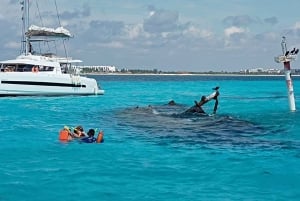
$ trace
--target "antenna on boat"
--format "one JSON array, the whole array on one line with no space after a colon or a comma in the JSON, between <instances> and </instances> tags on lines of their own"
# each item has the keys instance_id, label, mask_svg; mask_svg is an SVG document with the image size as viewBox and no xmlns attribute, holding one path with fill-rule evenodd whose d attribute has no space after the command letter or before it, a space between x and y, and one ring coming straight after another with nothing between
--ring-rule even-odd
<instances>
[{"instance_id":1,"label":"antenna on boat","mask_svg":"<svg viewBox=\"0 0 300 201\"><path fill-rule=\"evenodd\" d=\"M284 70L286 82L287 87L288 95L289 106L291 111L296 111L296 107L294 93L292 80L291 75L291 69L290 62L296 60L298 51L289 51L287 50L286 41L286 37L284 36L283 35L281 44L282 50L282 55L275 57L275 61L278 63L283 63L284 65Z\"/></svg>"}]
</instances>

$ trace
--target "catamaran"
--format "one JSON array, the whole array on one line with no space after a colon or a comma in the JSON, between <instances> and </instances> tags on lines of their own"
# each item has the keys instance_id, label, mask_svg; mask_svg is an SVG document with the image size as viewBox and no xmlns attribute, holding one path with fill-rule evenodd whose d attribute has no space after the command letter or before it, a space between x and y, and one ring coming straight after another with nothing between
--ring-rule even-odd
<instances>
[{"instance_id":1,"label":"catamaran","mask_svg":"<svg viewBox=\"0 0 300 201\"><path fill-rule=\"evenodd\" d=\"M46 52L43 53L34 51L32 44L35 42L40 42L47 43L58 39L62 39L64 40L72 37L72 34L66 29L61 26L55 29L46 27L42 27L34 25L29 26L29 0L24 0L21 2L23 14L23 25L22 54L13 60L0 61L0 96L50 96L73 95L103 95L104 91L100 86L95 79L82 76L81 77L78 70L74 64L83 61L79 60L75 60L70 57L60 57L53 53Z\"/></svg>"}]
</instances>

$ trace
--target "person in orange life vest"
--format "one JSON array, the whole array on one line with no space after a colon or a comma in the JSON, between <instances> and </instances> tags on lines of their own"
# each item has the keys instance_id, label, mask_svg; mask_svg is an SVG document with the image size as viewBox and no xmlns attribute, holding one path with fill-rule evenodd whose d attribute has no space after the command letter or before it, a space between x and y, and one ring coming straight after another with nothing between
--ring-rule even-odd
<instances>
[{"instance_id":1,"label":"person in orange life vest","mask_svg":"<svg viewBox=\"0 0 300 201\"><path fill-rule=\"evenodd\" d=\"M64 141L69 141L73 139L73 136L69 128L70 127L65 126L64 127L59 133L59 140Z\"/></svg>"}]
</instances>

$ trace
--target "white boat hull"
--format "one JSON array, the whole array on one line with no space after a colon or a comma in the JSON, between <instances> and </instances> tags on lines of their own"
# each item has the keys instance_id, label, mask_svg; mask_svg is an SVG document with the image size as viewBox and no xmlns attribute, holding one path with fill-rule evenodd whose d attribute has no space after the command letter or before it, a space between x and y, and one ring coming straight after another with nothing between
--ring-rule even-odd
<instances>
[{"instance_id":1,"label":"white boat hull","mask_svg":"<svg viewBox=\"0 0 300 201\"><path fill-rule=\"evenodd\" d=\"M38 72L40 73L24 72L0 72L0 96L48 96L71 95L104 95L104 90L99 89L97 82L93 79L85 77L67 74L53 74Z\"/></svg>"},{"instance_id":2,"label":"white boat hull","mask_svg":"<svg viewBox=\"0 0 300 201\"><path fill-rule=\"evenodd\" d=\"M21 50L22 54L13 59L2 61L0 61L0 96L49 96L72 95L100 95L104 94L104 90L102 90L95 79L80 76L77 68L73 63L81 62L81 60L74 60L70 57L65 57L57 56L51 52L49 42L53 42L56 48L56 39L62 39L69 38L73 35L66 29L60 26L56 29L45 27L39 27L33 25L29 27L29 0L24 0L21 4L23 26L22 43ZM41 48L43 43L47 49ZM65 54L68 55L65 47L64 49ZM34 46L37 41L38 45Z\"/></svg>"}]
</instances>

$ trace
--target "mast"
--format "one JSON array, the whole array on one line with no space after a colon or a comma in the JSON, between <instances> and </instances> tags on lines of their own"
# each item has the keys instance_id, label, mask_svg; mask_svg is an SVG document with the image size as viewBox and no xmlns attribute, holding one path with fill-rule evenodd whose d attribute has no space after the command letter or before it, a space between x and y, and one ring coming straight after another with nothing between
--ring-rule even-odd
<instances>
[{"instance_id":1,"label":"mast","mask_svg":"<svg viewBox=\"0 0 300 201\"><path fill-rule=\"evenodd\" d=\"M28 32L29 26L29 0L25 0L25 14L26 12L25 17L25 55L28 55L30 43L29 42L29 38L26 34L27 30Z\"/></svg>"},{"instance_id":2,"label":"mast","mask_svg":"<svg viewBox=\"0 0 300 201\"><path fill-rule=\"evenodd\" d=\"M275 61L278 63L283 63L284 65L284 70L286 83L288 95L289 106L291 111L296 111L296 107L294 94L293 85L291 74L291 69L290 62L296 60L297 58L297 54L299 50L299 49L294 48L292 51L287 50L286 41L286 37L284 36L283 35L281 44L282 50L283 55L282 55L275 57Z\"/></svg>"},{"instance_id":3,"label":"mast","mask_svg":"<svg viewBox=\"0 0 300 201\"><path fill-rule=\"evenodd\" d=\"M22 16L22 52L26 54L24 55L28 55L30 47L28 35L27 37L26 33L29 28L29 0L23 0L19 3L21 4Z\"/></svg>"}]
</instances>

